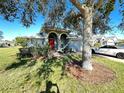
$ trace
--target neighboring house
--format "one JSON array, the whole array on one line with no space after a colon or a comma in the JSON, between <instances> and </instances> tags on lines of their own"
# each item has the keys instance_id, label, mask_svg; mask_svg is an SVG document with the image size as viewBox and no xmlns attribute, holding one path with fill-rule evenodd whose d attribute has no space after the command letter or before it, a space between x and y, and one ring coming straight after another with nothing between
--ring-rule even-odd
<instances>
[{"instance_id":1,"label":"neighboring house","mask_svg":"<svg viewBox=\"0 0 124 93\"><path fill-rule=\"evenodd\" d=\"M107 45L116 45L118 41L118 38L116 36L112 36L108 37L101 35L95 35L94 38L94 45L96 43L100 43L102 45L100 46Z\"/></svg>"},{"instance_id":2,"label":"neighboring house","mask_svg":"<svg viewBox=\"0 0 124 93\"><path fill-rule=\"evenodd\" d=\"M0 47L7 47L14 46L14 42L13 41L5 40L0 40Z\"/></svg>"},{"instance_id":3,"label":"neighboring house","mask_svg":"<svg viewBox=\"0 0 124 93\"><path fill-rule=\"evenodd\" d=\"M65 48L67 47L75 51L82 51L81 45L82 46L80 42L81 42L81 37L73 36L68 33L71 31L63 29L47 28L42 28L42 29L38 35L40 37L35 37L31 38L30 42L28 44L29 47L34 46L32 45L39 44L41 46L43 46L47 44L48 43L52 49L59 51L60 51Z\"/></svg>"},{"instance_id":4,"label":"neighboring house","mask_svg":"<svg viewBox=\"0 0 124 93\"><path fill-rule=\"evenodd\" d=\"M109 36L111 37L106 37L102 43L104 45L116 45L118 41L118 40L116 36Z\"/></svg>"},{"instance_id":5,"label":"neighboring house","mask_svg":"<svg viewBox=\"0 0 124 93\"><path fill-rule=\"evenodd\" d=\"M107 36L106 41L103 42L103 45L116 45L116 44L118 41L119 40L115 37L108 37Z\"/></svg>"}]
</instances>

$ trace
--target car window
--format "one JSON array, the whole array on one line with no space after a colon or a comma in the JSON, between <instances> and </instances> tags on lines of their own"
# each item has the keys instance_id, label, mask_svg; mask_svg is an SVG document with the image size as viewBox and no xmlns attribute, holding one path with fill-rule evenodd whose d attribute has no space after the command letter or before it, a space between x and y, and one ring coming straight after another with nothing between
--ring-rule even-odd
<instances>
[{"instance_id":1,"label":"car window","mask_svg":"<svg viewBox=\"0 0 124 93\"><path fill-rule=\"evenodd\" d=\"M110 46L107 48L116 49L118 48L114 46Z\"/></svg>"},{"instance_id":2,"label":"car window","mask_svg":"<svg viewBox=\"0 0 124 93\"><path fill-rule=\"evenodd\" d=\"M101 46L103 47L99 47L102 48L109 48L106 46Z\"/></svg>"},{"instance_id":3,"label":"car window","mask_svg":"<svg viewBox=\"0 0 124 93\"><path fill-rule=\"evenodd\" d=\"M106 48L113 49L117 49L117 47L113 46L104 46L99 48Z\"/></svg>"}]
</instances>

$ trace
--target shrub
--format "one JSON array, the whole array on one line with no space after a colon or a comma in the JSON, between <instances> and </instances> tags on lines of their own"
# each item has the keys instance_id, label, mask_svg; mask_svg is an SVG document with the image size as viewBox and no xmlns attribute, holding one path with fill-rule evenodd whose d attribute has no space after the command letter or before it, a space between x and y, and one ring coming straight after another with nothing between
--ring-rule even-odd
<instances>
[{"instance_id":1,"label":"shrub","mask_svg":"<svg viewBox=\"0 0 124 93\"><path fill-rule=\"evenodd\" d=\"M95 42L94 47L100 47L101 45L101 43L96 43Z\"/></svg>"},{"instance_id":2,"label":"shrub","mask_svg":"<svg viewBox=\"0 0 124 93\"><path fill-rule=\"evenodd\" d=\"M29 42L29 39L25 37L16 37L15 41L16 43L16 45L20 45L25 48L27 47L27 43Z\"/></svg>"},{"instance_id":3,"label":"shrub","mask_svg":"<svg viewBox=\"0 0 124 93\"><path fill-rule=\"evenodd\" d=\"M50 49L49 45L47 43L46 45L42 47L38 44L37 44L32 47L30 49L33 56L41 56L48 57L48 56Z\"/></svg>"}]
</instances>

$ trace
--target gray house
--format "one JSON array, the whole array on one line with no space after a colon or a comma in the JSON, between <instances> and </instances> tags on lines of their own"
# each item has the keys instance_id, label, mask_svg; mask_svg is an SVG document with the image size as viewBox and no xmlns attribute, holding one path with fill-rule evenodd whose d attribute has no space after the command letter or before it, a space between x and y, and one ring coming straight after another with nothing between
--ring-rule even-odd
<instances>
[{"instance_id":1,"label":"gray house","mask_svg":"<svg viewBox=\"0 0 124 93\"><path fill-rule=\"evenodd\" d=\"M61 50L66 48L67 47L71 49L76 52L78 52L82 51L81 37L79 36L73 36L69 34L71 32L68 30L63 29L49 28L42 28L42 29L38 35L38 37L36 37L32 38L30 42L28 44L29 47L33 46L35 44L40 44L38 45L43 46L47 44L47 42L50 46L52 50L53 49L57 51L61 51Z\"/></svg>"}]
</instances>

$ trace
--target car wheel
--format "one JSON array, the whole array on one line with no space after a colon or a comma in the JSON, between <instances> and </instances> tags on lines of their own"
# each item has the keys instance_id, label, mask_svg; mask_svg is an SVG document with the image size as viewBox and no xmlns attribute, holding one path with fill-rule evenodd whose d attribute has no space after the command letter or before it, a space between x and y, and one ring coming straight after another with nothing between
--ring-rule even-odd
<instances>
[{"instance_id":1,"label":"car wheel","mask_svg":"<svg viewBox=\"0 0 124 93\"><path fill-rule=\"evenodd\" d=\"M116 57L122 59L124 59L124 53L117 53Z\"/></svg>"},{"instance_id":2,"label":"car wheel","mask_svg":"<svg viewBox=\"0 0 124 93\"><path fill-rule=\"evenodd\" d=\"M92 48L92 54L95 54L95 52Z\"/></svg>"}]
</instances>

